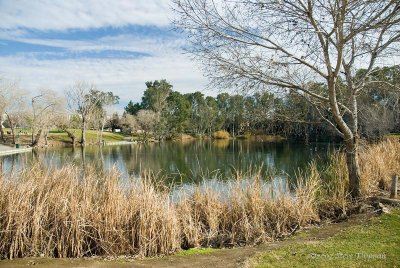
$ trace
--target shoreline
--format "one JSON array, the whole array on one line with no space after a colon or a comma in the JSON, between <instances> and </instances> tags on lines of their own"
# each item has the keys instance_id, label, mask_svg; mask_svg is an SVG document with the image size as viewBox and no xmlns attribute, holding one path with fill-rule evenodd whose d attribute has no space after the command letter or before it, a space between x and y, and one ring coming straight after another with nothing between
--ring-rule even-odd
<instances>
[{"instance_id":1,"label":"shoreline","mask_svg":"<svg viewBox=\"0 0 400 268\"><path fill-rule=\"evenodd\" d=\"M26 147L16 148L15 144L14 147L8 146L9 145L0 144L0 156L3 156L16 154L28 152L32 151L33 148L31 147Z\"/></svg>"},{"instance_id":2,"label":"shoreline","mask_svg":"<svg viewBox=\"0 0 400 268\"><path fill-rule=\"evenodd\" d=\"M90 255L106 255L110 253L121 255L154 256L167 255L190 248L209 247L219 248L251 245L280 239L292 234L299 228L306 228L326 220L339 221L366 210L386 210L380 203L366 199L389 189L390 175L399 171L397 153L400 143L387 141L380 144L371 145L360 154L360 162L363 173L363 199L356 203L348 198L346 187L347 179L344 166L345 160L343 153L332 155L329 166L321 166L311 165L309 172L297 175L294 195L286 195L284 191L269 191L267 185L260 183L259 172L248 175L239 172L233 177L234 181L227 191L220 191L211 185L197 185L195 189L179 198L177 202L172 202L170 190L155 182L161 181L158 174L143 174L140 179L121 188L119 172L115 170L103 172L94 166L87 168L83 180L81 170L72 165L48 170L36 166L18 175L18 181L5 179L0 184L0 207L4 207L0 221L3 231L0 236L0 257L10 259L24 256L69 257L82 257ZM393 163L386 162L385 166L377 159L393 159ZM271 194L271 198L263 198L263 192ZM249 176L249 184L243 185L243 180ZM381 175L385 175L383 182Z\"/></svg>"},{"instance_id":3,"label":"shoreline","mask_svg":"<svg viewBox=\"0 0 400 268\"><path fill-rule=\"evenodd\" d=\"M241 141L264 142L283 142L291 140L280 135L261 134L247 135L239 135L234 137L224 138L225 139L214 138L210 136L195 136L187 134L178 134L175 138L171 139L158 140L150 138L146 141L142 140L137 137L131 136L132 137L125 136L121 136L121 140L116 140L114 139L110 140L106 138L101 142L95 142L89 139L86 143L86 146L91 146L96 145L96 146L119 145L135 144L144 143L156 143L168 141L179 142L188 142L205 140L222 141L229 141L234 140ZM48 141L48 145L40 144L35 147L30 147L30 143L23 139L16 143L22 147L34 149L41 149L51 147L82 147L77 141L74 146L70 140L61 139L56 136L50 135ZM11 143L1 143L5 146L10 147L15 147L15 144ZM0 152L0 156L2 155Z\"/></svg>"}]
</instances>

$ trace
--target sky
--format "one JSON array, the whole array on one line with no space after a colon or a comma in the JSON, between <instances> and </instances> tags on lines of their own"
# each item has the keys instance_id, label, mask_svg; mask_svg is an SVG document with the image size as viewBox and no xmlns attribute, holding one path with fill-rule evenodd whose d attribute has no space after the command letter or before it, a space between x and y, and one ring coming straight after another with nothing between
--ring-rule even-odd
<instances>
[{"instance_id":1,"label":"sky","mask_svg":"<svg viewBox=\"0 0 400 268\"><path fill-rule=\"evenodd\" d=\"M189 55L183 53L182 48L185 44L185 39L178 32L174 31L171 22L173 15L170 0L0 0L0 77L18 81L21 88L32 94L42 89L53 89L61 94L77 81L85 81L96 84L99 89L112 92L120 97L120 103L115 109L120 112L129 100L139 101L145 89L145 81L165 79L173 85L174 89L183 93L201 91L208 95L214 95L204 90L207 80L202 74L198 65L190 59Z\"/></svg>"}]
</instances>

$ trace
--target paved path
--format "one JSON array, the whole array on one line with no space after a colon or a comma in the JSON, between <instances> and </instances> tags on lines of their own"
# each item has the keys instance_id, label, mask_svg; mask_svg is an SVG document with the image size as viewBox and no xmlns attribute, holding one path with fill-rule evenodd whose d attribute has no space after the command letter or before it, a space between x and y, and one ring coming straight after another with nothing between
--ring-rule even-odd
<instances>
[{"instance_id":1,"label":"paved path","mask_svg":"<svg viewBox=\"0 0 400 268\"><path fill-rule=\"evenodd\" d=\"M29 152L33 149L29 147L27 148L20 148L16 149L14 145L14 147L8 145L4 145L0 144L0 156L5 155L17 154L20 153Z\"/></svg>"},{"instance_id":2,"label":"paved path","mask_svg":"<svg viewBox=\"0 0 400 268\"><path fill-rule=\"evenodd\" d=\"M0 144L0 152L5 151L13 150L15 147L8 146Z\"/></svg>"}]
</instances>

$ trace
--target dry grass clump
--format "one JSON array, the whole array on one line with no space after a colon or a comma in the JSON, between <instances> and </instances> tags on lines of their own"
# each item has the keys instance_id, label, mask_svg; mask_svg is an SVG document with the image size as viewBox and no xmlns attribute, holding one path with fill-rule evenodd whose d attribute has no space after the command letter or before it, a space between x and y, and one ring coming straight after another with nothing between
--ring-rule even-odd
<instances>
[{"instance_id":1,"label":"dry grass clump","mask_svg":"<svg viewBox=\"0 0 400 268\"><path fill-rule=\"evenodd\" d=\"M362 180L362 189L364 194L371 195L380 190L389 190L391 179L393 175L400 175L400 143L398 139L386 139L386 140L376 144L372 144L364 148L360 154L359 158L360 160L360 165Z\"/></svg>"},{"instance_id":2,"label":"dry grass clump","mask_svg":"<svg viewBox=\"0 0 400 268\"><path fill-rule=\"evenodd\" d=\"M344 154L339 152L334 152L330 157L330 161L325 165L319 166L314 162L311 163L307 175L302 175L309 183L313 182L318 185L317 196L315 200L315 205L318 209L319 215L325 218L337 218L346 213L350 199L348 193L348 173Z\"/></svg>"},{"instance_id":3,"label":"dry grass clump","mask_svg":"<svg viewBox=\"0 0 400 268\"><path fill-rule=\"evenodd\" d=\"M348 194L348 172L346 164L345 154L340 152L336 152L331 155L329 163L324 166L318 166L314 163L311 164L307 176L307 180L316 180L320 182L316 201L320 216L334 218L347 213L349 207L350 197ZM391 179L393 175L400 174L400 154L396 153L400 151L400 144L399 140L388 139L384 141L376 144L363 145L359 154L359 161L361 177L361 191L364 198L378 193L383 190L390 190Z\"/></svg>"},{"instance_id":4,"label":"dry grass clump","mask_svg":"<svg viewBox=\"0 0 400 268\"><path fill-rule=\"evenodd\" d=\"M220 130L213 133L213 138L216 139L229 139L230 137L230 136L229 132L228 132L224 130Z\"/></svg>"},{"instance_id":5,"label":"dry grass clump","mask_svg":"<svg viewBox=\"0 0 400 268\"><path fill-rule=\"evenodd\" d=\"M121 188L118 178L118 174L115 170L102 174L89 169L87 176L82 176L80 170L71 166L52 170L47 172L37 166L20 174L19 179L13 178L1 178L0 189L0 258L10 258L42 255L53 257L77 257L89 255L112 254L151 255L172 253L180 248L179 231L174 208L170 202L168 194L156 191L149 180L145 179L139 183L133 184L127 188Z\"/></svg>"},{"instance_id":6,"label":"dry grass clump","mask_svg":"<svg viewBox=\"0 0 400 268\"><path fill-rule=\"evenodd\" d=\"M318 219L315 201L317 187L316 183L299 183L294 193L290 194L288 189L277 190L267 183L263 182L258 174L243 182L242 174L238 174L236 180L228 184L226 191L215 191L210 188L203 189L200 193L199 189L192 195L182 199L177 206L181 224L183 248L202 246L209 246L216 247L237 245L256 244L275 239L291 233L296 229Z\"/></svg>"},{"instance_id":7,"label":"dry grass clump","mask_svg":"<svg viewBox=\"0 0 400 268\"><path fill-rule=\"evenodd\" d=\"M268 189L268 185L258 176L248 179L248 184L243 184L243 179L238 177L225 191L216 191L210 186L197 186L192 194L185 194L177 201L172 202L171 193L153 182L155 178L147 176L140 180L132 180L128 183L122 184L115 169L105 173L100 173L93 169L87 169L84 176L78 168L72 166L46 171L39 166L35 166L14 177L0 178L0 258L11 258L42 255L53 257L78 257L92 255L116 255L123 254L147 256L172 253L183 248L198 246L221 246L257 243L276 238L292 232L293 228L306 224L318 217L315 208L315 186L308 184L299 185L294 195L288 195Z\"/></svg>"}]
</instances>

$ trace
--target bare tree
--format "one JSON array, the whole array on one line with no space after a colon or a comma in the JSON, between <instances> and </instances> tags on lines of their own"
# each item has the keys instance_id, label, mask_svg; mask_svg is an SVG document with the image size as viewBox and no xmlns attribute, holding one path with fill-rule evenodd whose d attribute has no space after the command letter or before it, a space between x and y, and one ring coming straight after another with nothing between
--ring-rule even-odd
<instances>
[{"instance_id":1,"label":"bare tree","mask_svg":"<svg viewBox=\"0 0 400 268\"><path fill-rule=\"evenodd\" d=\"M370 139L379 139L391 131L398 132L400 128L400 90L396 90L396 88L400 88L400 65L396 65L392 67L375 68L366 90L360 94L359 101L359 120L361 132L362 135Z\"/></svg>"},{"instance_id":2,"label":"bare tree","mask_svg":"<svg viewBox=\"0 0 400 268\"><path fill-rule=\"evenodd\" d=\"M126 113L122 116L121 121L122 125L129 129L130 133L132 134L133 131L137 130L137 129L139 126L139 124L135 116L127 113Z\"/></svg>"},{"instance_id":3,"label":"bare tree","mask_svg":"<svg viewBox=\"0 0 400 268\"><path fill-rule=\"evenodd\" d=\"M96 109L94 111L94 121L93 123L98 125L97 129L100 129L100 134L98 131L97 136L97 142L100 143L100 142L103 138L103 134L105 125L107 121L107 109L113 105L118 104L119 100L119 96L114 95L112 92L95 91L92 91L91 94L95 94L99 97L96 98L99 99Z\"/></svg>"},{"instance_id":4,"label":"bare tree","mask_svg":"<svg viewBox=\"0 0 400 268\"><path fill-rule=\"evenodd\" d=\"M16 136L15 129L20 121L22 116L24 112L24 98L25 92L21 89L16 81L12 81L4 79L0 79L0 115L2 120L4 115L5 115L11 130L12 137L12 141L15 145L16 141ZM5 141L4 130L0 121L0 132L1 138L3 142Z\"/></svg>"},{"instance_id":5,"label":"bare tree","mask_svg":"<svg viewBox=\"0 0 400 268\"><path fill-rule=\"evenodd\" d=\"M143 141L147 141L149 133L154 131L159 118L157 114L154 111L150 110L140 110L137 115L136 118L143 132Z\"/></svg>"},{"instance_id":6,"label":"bare tree","mask_svg":"<svg viewBox=\"0 0 400 268\"><path fill-rule=\"evenodd\" d=\"M34 147L38 145L41 138L43 135L47 146L47 134L49 129L55 122L54 118L57 118L57 114L63 111L63 99L59 96L53 90L48 90L42 89L39 95L32 97L31 102L32 107L32 112L29 116L29 120L31 127L31 145Z\"/></svg>"},{"instance_id":7,"label":"bare tree","mask_svg":"<svg viewBox=\"0 0 400 268\"><path fill-rule=\"evenodd\" d=\"M21 133L21 131L17 133L17 129L25 122L26 115L25 117L26 113L24 110L11 109L5 112L6 117L6 121L8 124L10 128L11 132L11 141L14 145L15 144L19 143L19 137Z\"/></svg>"},{"instance_id":8,"label":"bare tree","mask_svg":"<svg viewBox=\"0 0 400 268\"><path fill-rule=\"evenodd\" d=\"M211 79L213 86L229 88L238 87L247 91L253 88L270 90L283 89L294 92L303 97L318 110L329 110L329 117L321 113L322 118L343 138L346 150L347 165L349 172L349 191L354 199L360 196L360 173L358 161L358 110L357 97L369 82L369 78L375 67L386 57L395 55L399 48L400 34L400 2L396 0L252 0L245 1L238 0L174 0L175 8L178 18L175 22L176 26L184 30L190 42L187 48L195 58L202 62L206 73ZM322 91L314 91L311 86L312 82L320 82L326 85ZM366 70L362 75L356 76L355 71L363 66Z\"/></svg>"},{"instance_id":9,"label":"bare tree","mask_svg":"<svg viewBox=\"0 0 400 268\"><path fill-rule=\"evenodd\" d=\"M66 95L69 108L73 113L77 112L80 117L81 121L81 138L80 142L83 147L86 143L85 134L86 130L90 120L92 119L96 112L98 108L104 100L106 94L96 94L99 92L94 84L89 84L85 82L76 82L74 86L70 88L70 90L66 91Z\"/></svg>"}]
</instances>

